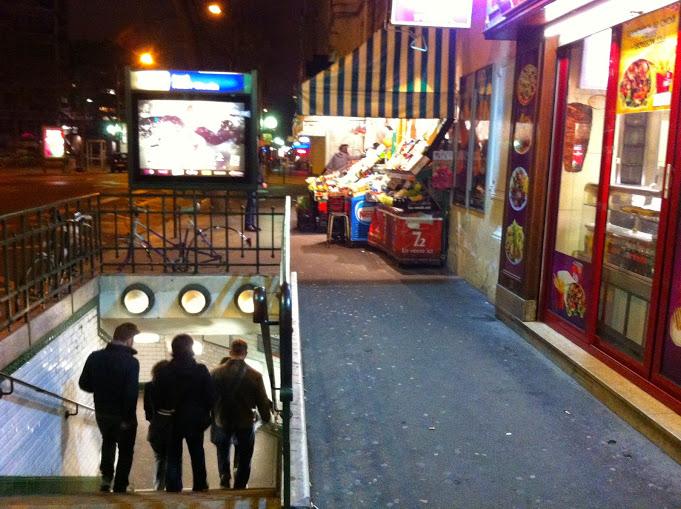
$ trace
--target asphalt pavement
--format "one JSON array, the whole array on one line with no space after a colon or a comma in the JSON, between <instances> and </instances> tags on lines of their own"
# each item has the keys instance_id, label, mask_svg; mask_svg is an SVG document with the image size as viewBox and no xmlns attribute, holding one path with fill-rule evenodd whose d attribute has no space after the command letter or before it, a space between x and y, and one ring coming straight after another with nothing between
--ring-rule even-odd
<instances>
[{"instance_id":1,"label":"asphalt pavement","mask_svg":"<svg viewBox=\"0 0 681 509\"><path fill-rule=\"evenodd\" d=\"M300 304L312 501L321 509L370 507L441 508L681 508L681 467L495 317L493 305L464 281L456 278L408 279L403 278L354 280L328 266L326 280L300 278ZM341 252L347 248L334 245L327 250ZM298 259L301 268L312 262ZM324 239L314 236L320 246Z\"/></svg>"}]
</instances>

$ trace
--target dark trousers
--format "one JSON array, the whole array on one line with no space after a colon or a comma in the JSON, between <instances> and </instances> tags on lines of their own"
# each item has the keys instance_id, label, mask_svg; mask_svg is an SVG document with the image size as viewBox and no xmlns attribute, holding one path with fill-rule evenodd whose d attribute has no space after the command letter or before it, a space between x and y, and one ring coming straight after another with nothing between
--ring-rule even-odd
<instances>
[{"instance_id":1,"label":"dark trousers","mask_svg":"<svg viewBox=\"0 0 681 509\"><path fill-rule=\"evenodd\" d=\"M253 427L247 429L233 430L225 430L218 428L218 432L214 441L216 446L217 452L218 467L222 484L228 485L230 478L230 461L229 456L232 443L235 443L235 461L237 465L237 472L235 477L234 486L235 489L245 489L249 479L251 471L251 461L254 449L255 434Z\"/></svg>"},{"instance_id":2,"label":"dark trousers","mask_svg":"<svg viewBox=\"0 0 681 509\"><path fill-rule=\"evenodd\" d=\"M165 490L166 484L167 457L168 443L170 438L169 434L171 429L171 423L169 419L163 416L156 415L149 425L148 440L154 453L156 464L156 471L155 475L154 488L159 491Z\"/></svg>"},{"instance_id":3,"label":"dark trousers","mask_svg":"<svg viewBox=\"0 0 681 509\"><path fill-rule=\"evenodd\" d=\"M257 205L257 195L255 191L247 192L247 197L245 211L245 218L244 223L246 228L251 227L258 226L257 223L256 213Z\"/></svg>"},{"instance_id":4,"label":"dark trousers","mask_svg":"<svg viewBox=\"0 0 681 509\"><path fill-rule=\"evenodd\" d=\"M197 429L185 430L179 429L172 432L168 443L166 469L166 491L177 492L182 491L183 486L182 481L182 440L186 441L191 459L193 479L193 491L200 491L208 489L203 442L204 434L203 429Z\"/></svg>"},{"instance_id":5,"label":"dark trousers","mask_svg":"<svg viewBox=\"0 0 681 509\"><path fill-rule=\"evenodd\" d=\"M102 438L102 444L100 468L103 485L109 485L113 482L113 490L117 492L123 492L127 489L129 482L129 474L131 470L136 433L136 423L125 429L121 429L122 418L117 416L109 416L97 414L96 419ZM118 462L114 465L117 447L118 449Z\"/></svg>"}]
</instances>

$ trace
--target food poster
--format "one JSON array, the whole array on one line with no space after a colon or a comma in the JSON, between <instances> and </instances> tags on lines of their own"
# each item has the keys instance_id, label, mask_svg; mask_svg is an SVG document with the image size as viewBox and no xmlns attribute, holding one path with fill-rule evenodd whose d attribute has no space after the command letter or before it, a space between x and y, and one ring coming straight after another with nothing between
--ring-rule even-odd
<instances>
[{"instance_id":1,"label":"food poster","mask_svg":"<svg viewBox=\"0 0 681 509\"><path fill-rule=\"evenodd\" d=\"M671 288L668 313L662 353L661 374L681 386L681 247L677 247L674 255L674 264L671 276ZM681 219L677 225L677 240L681 233ZM676 245L679 246L678 240Z\"/></svg>"},{"instance_id":2,"label":"food poster","mask_svg":"<svg viewBox=\"0 0 681 509\"><path fill-rule=\"evenodd\" d=\"M490 133L493 69L492 65L479 70L475 74L475 112L474 141L472 161L471 184L469 196L469 204L471 208L484 210L485 201L487 158Z\"/></svg>"},{"instance_id":3,"label":"food poster","mask_svg":"<svg viewBox=\"0 0 681 509\"><path fill-rule=\"evenodd\" d=\"M585 330L586 326L585 318L589 303L591 302L592 268L591 264L557 251L553 254L552 285L550 291L550 309L557 314L580 329Z\"/></svg>"},{"instance_id":4,"label":"food poster","mask_svg":"<svg viewBox=\"0 0 681 509\"><path fill-rule=\"evenodd\" d=\"M675 65L679 18L679 4L675 3L666 7L642 16L623 24L618 89L617 114L646 112L670 108Z\"/></svg>"},{"instance_id":5,"label":"food poster","mask_svg":"<svg viewBox=\"0 0 681 509\"><path fill-rule=\"evenodd\" d=\"M473 116L474 104L474 82L475 76L471 74L460 79L460 101L459 114L457 126L457 136L456 159L453 188L453 202L464 206L466 202L467 174L467 170L470 158L470 140Z\"/></svg>"},{"instance_id":6,"label":"food poster","mask_svg":"<svg viewBox=\"0 0 681 509\"><path fill-rule=\"evenodd\" d=\"M512 122L513 128L513 149L510 154L510 163L508 172L506 210L502 244L502 266L504 274L518 281L524 279L526 266L526 249L528 230L528 212L531 177L530 171L533 153L534 130L539 79L538 65L539 53L537 49L518 55L514 91L514 102Z\"/></svg>"}]
</instances>

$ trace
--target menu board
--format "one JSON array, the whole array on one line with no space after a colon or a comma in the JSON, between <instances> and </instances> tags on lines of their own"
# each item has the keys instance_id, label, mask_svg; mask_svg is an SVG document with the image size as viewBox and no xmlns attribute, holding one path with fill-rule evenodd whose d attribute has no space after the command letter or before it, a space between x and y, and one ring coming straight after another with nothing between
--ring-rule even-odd
<instances>
[{"instance_id":1,"label":"menu board","mask_svg":"<svg viewBox=\"0 0 681 509\"><path fill-rule=\"evenodd\" d=\"M530 170L534 151L534 128L536 116L539 79L538 63L539 59L538 48L518 55L516 63L516 71L514 91L514 102L512 118L513 134L513 149L510 154L510 161L506 187L508 191L502 242L502 272L516 281L523 281L526 270L526 254L528 223L529 192L532 175Z\"/></svg>"},{"instance_id":2,"label":"menu board","mask_svg":"<svg viewBox=\"0 0 681 509\"><path fill-rule=\"evenodd\" d=\"M675 66L679 19L679 4L676 3L642 16L623 24L622 33L620 66L618 84L617 114L647 112L662 109L669 109L671 104L674 65Z\"/></svg>"}]
</instances>

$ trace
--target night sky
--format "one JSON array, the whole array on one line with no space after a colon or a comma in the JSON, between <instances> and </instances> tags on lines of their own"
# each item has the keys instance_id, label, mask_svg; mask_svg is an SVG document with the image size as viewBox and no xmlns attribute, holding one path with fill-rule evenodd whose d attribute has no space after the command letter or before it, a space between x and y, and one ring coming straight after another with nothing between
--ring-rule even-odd
<instances>
[{"instance_id":1,"label":"night sky","mask_svg":"<svg viewBox=\"0 0 681 509\"><path fill-rule=\"evenodd\" d=\"M114 41L133 59L136 52L151 47L157 55L158 67L163 68L233 71L249 71L256 68L259 72L264 106L281 112L285 118L290 114L291 98L299 81L302 62L315 51L305 39L309 37L304 26L303 13L304 0L287 0L283 2L268 0L232 0L223 2L226 8L226 15L218 20L208 18L205 14L205 3L200 0L66 0L68 11L68 32L71 40Z\"/></svg>"}]
</instances>

